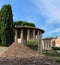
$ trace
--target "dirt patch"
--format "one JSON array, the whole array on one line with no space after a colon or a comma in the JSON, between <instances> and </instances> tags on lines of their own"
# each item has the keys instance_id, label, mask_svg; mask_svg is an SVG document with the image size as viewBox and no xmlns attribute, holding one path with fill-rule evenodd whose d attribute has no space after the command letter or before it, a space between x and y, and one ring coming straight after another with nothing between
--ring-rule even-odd
<instances>
[{"instance_id":1,"label":"dirt patch","mask_svg":"<svg viewBox=\"0 0 60 65\"><path fill-rule=\"evenodd\" d=\"M42 54L38 55L40 54L38 52L31 49L27 47L23 44L13 43L8 49L1 57L15 57L28 58L33 57L37 57L40 56L38 57L43 58L46 57Z\"/></svg>"},{"instance_id":2,"label":"dirt patch","mask_svg":"<svg viewBox=\"0 0 60 65\"><path fill-rule=\"evenodd\" d=\"M0 58L1 56L8 48L9 47L1 47L0 45Z\"/></svg>"}]
</instances>

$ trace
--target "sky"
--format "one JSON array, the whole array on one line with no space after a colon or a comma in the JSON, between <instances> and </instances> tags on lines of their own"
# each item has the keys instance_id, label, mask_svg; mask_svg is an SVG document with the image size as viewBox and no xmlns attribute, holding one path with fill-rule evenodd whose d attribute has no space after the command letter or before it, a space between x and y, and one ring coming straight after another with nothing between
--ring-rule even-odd
<instances>
[{"instance_id":1,"label":"sky","mask_svg":"<svg viewBox=\"0 0 60 65\"><path fill-rule=\"evenodd\" d=\"M42 36L44 38L49 37L53 37L60 36L60 0L0 0L0 9L1 9L3 5L8 4L10 4L12 8L13 16L13 20L16 21L24 21L31 22L35 24L37 28L43 29L45 32Z\"/></svg>"}]
</instances>

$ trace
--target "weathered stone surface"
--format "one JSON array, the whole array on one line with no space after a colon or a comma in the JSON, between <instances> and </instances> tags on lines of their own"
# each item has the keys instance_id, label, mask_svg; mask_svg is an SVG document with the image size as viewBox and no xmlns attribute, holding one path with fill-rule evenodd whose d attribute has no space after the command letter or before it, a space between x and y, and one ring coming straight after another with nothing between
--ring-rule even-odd
<instances>
[{"instance_id":1,"label":"weathered stone surface","mask_svg":"<svg viewBox=\"0 0 60 65\"><path fill-rule=\"evenodd\" d=\"M40 56L38 52L31 49L27 47L23 44L13 43L8 49L1 57L8 57L6 58L17 57L25 58L36 57L40 57L41 59L45 57L45 56L40 54Z\"/></svg>"},{"instance_id":2,"label":"weathered stone surface","mask_svg":"<svg viewBox=\"0 0 60 65\"><path fill-rule=\"evenodd\" d=\"M3 59L0 59L0 65L60 65L60 64L57 63L53 61L48 60L48 61L45 59L41 59L43 60L39 59L37 61L37 58L16 58L12 59L14 58L9 59L5 58L1 58Z\"/></svg>"},{"instance_id":3,"label":"weathered stone surface","mask_svg":"<svg viewBox=\"0 0 60 65\"><path fill-rule=\"evenodd\" d=\"M1 47L0 45L0 58L1 56L8 48L9 47Z\"/></svg>"},{"instance_id":4,"label":"weathered stone surface","mask_svg":"<svg viewBox=\"0 0 60 65\"><path fill-rule=\"evenodd\" d=\"M0 65L60 65L60 64L56 63L55 61L46 59L46 57L45 56L40 54L40 56L37 51L34 51L31 49L22 44L13 43L3 55L1 56L0 61Z\"/></svg>"}]
</instances>

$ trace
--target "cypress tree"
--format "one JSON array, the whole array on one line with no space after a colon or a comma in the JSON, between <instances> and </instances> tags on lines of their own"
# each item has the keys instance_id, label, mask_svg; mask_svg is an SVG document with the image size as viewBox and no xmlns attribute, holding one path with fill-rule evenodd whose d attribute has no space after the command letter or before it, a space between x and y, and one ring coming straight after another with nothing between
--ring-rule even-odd
<instances>
[{"instance_id":1,"label":"cypress tree","mask_svg":"<svg viewBox=\"0 0 60 65\"><path fill-rule=\"evenodd\" d=\"M1 10L0 12L0 46L1 44Z\"/></svg>"},{"instance_id":2,"label":"cypress tree","mask_svg":"<svg viewBox=\"0 0 60 65\"><path fill-rule=\"evenodd\" d=\"M8 4L9 5L4 5L1 10L1 15L2 13L1 20L1 36L2 46L5 46L6 44L6 46L11 44L13 42L14 38L13 25L13 18L11 6Z\"/></svg>"}]
</instances>

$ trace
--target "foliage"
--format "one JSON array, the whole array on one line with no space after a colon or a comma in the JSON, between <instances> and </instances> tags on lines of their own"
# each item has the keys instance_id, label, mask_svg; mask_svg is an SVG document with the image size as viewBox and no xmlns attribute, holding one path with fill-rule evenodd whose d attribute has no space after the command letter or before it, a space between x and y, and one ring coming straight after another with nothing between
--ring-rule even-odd
<instances>
[{"instance_id":1,"label":"foliage","mask_svg":"<svg viewBox=\"0 0 60 65\"><path fill-rule=\"evenodd\" d=\"M52 47L53 50L60 50L60 47Z\"/></svg>"},{"instance_id":2,"label":"foliage","mask_svg":"<svg viewBox=\"0 0 60 65\"><path fill-rule=\"evenodd\" d=\"M38 41L36 40L30 39L26 44L26 46L30 47L31 49L36 50L38 49Z\"/></svg>"},{"instance_id":3,"label":"foliage","mask_svg":"<svg viewBox=\"0 0 60 65\"><path fill-rule=\"evenodd\" d=\"M10 45L13 41L14 37L13 26L13 18L11 6L8 4L9 5L4 5L1 10L1 18L0 16L1 22L0 20L1 24L1 44L2 46L6 46Z\"/></svg>"},{"instance_id":4,"label":"foliage","mask_svg":"<svg viewBox=\"0 0 60 65\"><path fill-rule=\"evenodd\" d=\"M60 54L53 50L45 50L43 51L45 55L46 55L48 59L52 59L56 61L56 62L60 62Z\"/></svg>"},{"instance_id":5,"label":"foliage","mask_svg":"<svg viewBox=\"0 0 60 65\"><path fill-rule=\"evenodd\" d=\"M1 35L0 37L0 46L1 44Z\"/></svg>"},{"instance_id":6,"label":"foliage","mask_svg":"<svg viewBox=\"0 0 60 65\"><path fill-rule=\"evenodd\" d=\"M56 57L60 56L60 53L58 53L54 50L44 50L43 53L47 56L58 56Z\"/></svg>"},{"instance_id":7,"label":"foliage","mask_svg":"<svg viewBox=\"0 0 60 65\"><path fill-rule=\"evenodd\" d=\"M0 12L0 46L1 44L1 10Z\"/></svg>"},{"instance_id":8,"label":"foliage","mask_svg":"<svg viewBox=\"0 0 60 65\"><path fill-rule=\"evenodd\" d=\"M17 21L15 22L14 23L14 27L15 25L18 26L20 25L21 26L30 26L35 27L35 24L24 21Z\"/></svg>"}]
</instances>

